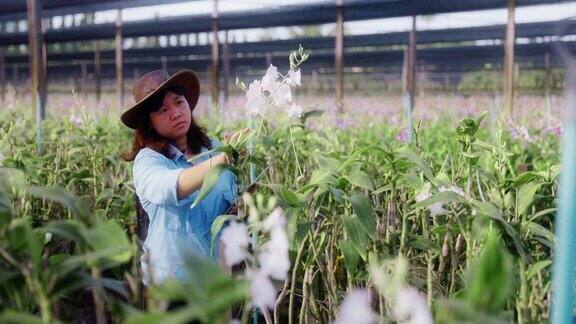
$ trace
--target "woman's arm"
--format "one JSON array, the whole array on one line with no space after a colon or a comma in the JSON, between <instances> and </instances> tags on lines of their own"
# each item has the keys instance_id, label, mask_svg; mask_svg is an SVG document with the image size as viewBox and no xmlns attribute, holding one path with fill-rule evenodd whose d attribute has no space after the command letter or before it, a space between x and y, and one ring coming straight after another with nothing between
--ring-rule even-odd
<instances>
[{"instance_id":1,"label":"woman's arm","mask_svg":"<svg viewBox=\"0 0 576 324\"><path fill-rule=\"evenodd\" d=\"M184 169L180 174L178 178L177 187L177 193L178 199L182 199L188 196L193 192L201 188L205 177L211 167L220 164L228 164L228 159L226 154L220 154L205 161L195 166L188 168Z\"/></svg>"}]
</instances>

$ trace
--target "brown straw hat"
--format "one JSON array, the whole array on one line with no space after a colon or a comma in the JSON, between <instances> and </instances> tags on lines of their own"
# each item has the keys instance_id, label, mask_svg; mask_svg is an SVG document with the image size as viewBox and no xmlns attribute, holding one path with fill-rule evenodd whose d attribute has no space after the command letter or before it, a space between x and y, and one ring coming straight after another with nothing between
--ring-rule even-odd
<instances>
[{"instance_id":1,"label":"brown straw hat","mask_svg":"<svg viewBox=\"0 0 576 324\"><path fill-rule=\"evenodd\" d=\"M171 76L164 70L157 70L148 73L139 78L133 85L133 95L136 103L121 115L122 122L129 128L136 129L139 123L143 113L143 108L149 103L151 98L159 92L171 86L178 85L184 89L184 95L187 100L192 112L197 104L200 93L200 84L198 79L194 72L190 70L182 70Z\"/></svg>"}]
</instances>

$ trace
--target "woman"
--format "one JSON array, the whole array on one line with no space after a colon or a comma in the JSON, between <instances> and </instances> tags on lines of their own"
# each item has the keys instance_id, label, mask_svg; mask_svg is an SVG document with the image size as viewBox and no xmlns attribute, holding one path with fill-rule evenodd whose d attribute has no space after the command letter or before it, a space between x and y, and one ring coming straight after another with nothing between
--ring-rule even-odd
<instances>
[{"instance_id":1,"label":"woman","mask_svg":"<svg viewBox=\"0 0 576 324\"><path fill-rule=\"evenodd\" d=\"M219 255L219 239L215 240L215 247L211 249L211 227L214 219L235 204L237 192L235 175L227 170L221 174L216 186L204 200L192 209L191 205L196 198L206 175L210 168L216 165L229 163L229 157L224 154L205 154L190 162L188 160L199 154L219 146L220 142L207 136L204 130L195 123L192 113L198 101L200 90L200 84L195 74L189 70L183 70L170 77L165 71L159 70L148 73L136 81L133 87L133 93L136 104L121 115L121 120L126 126L136 131L132 150L125 155L125 161L134 161L133 172L134 185L138 198L150 221L147 236L142 246L144 252L141 258L141 264L144 276L142 281L147 285L153 282L157 283L168 278L174 278L182 281L186 280L185 260L188 254L202 255L217 260Z\"/></svg>"}]
</instances>

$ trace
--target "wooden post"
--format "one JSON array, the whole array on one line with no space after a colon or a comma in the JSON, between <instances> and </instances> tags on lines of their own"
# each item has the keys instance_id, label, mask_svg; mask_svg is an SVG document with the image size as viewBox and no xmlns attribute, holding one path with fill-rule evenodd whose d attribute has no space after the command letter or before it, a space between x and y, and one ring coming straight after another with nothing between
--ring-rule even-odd
<instances>
[{"instance_id":1,"label":"wooden post","mask_svg":"<svg viewBox=\"0 0 576 324\"><path fill-rule=\"evenodd\" d=\"M546 108L547 118L551 118L551 93L552 77L551 60L551 56L549 51L545 53L545 66L546 70L545 83Z\"/></svg>"},{"instance_id":2,"label":"wooden post","mask_svg":"<svg viewBox=\"0 0 576 324\"><path fill-rule=\"evenodd\" d=\"M404 52L403 79L403 104L407 119L407 130L408 140L412 142L412 114L415 105L416 83L416 23L417 17L412 15L412 27L409 36L409 42L408 47Z\"/></svg>"},{"instance_id":3,"label":"wooden post","mask_svg":"<svg viewBox=\"0 0 576 324\"><path fill-rule=\"evenodd\" d=\"M224 78L223 82L224 102L224 106L227 107L229 92L230 68L229 48L229 44L228 31L226 31L225 34L225 38L223 44L222 53L223 51L223 62Z\"/></svg>"},{"instance_id":4,"label":"wooden post","mask_svg":"<svg viewBox=\"0 0 576 324\"><path fill-rule=\"evenodd\" d=\"M508 6L508 18L506 30L504 68L504 86L503 90L504 100L504 110L511 116L513 112L514 84L514 56L515 34L515 0L507 0Z\"/></svg>"},{"instance_id":5,"label":"wooden post","mask_svg":"<svg viewBox=\"0 0 576 324\"><path fill-rule=\"evenodd\" d=\"M27 0L28 24L28 36L29 40L28 47L29 55L30 77L31 81L30 86L32 101L36 107L37 125L37 146L39 154L43 153L43 122L45 118L45 95L46 91L45 76L45 70L42 49L43 51L43 39L41 25L42 17L40 0Z\"/></svg>"},{"instance_id":6,"label":"wooden post","mask_svg":"<svg viewBox=\"0 0 576 324\"><path fill-rule=\"evenodd\" d=\"M343 17L344 13L344 9L343 0L336 0L337 4L336 30L335 45L335 76L336 80L335 89L335 100L337 108L339 113L342 113L344 109L343 97L344 89L344 74L343 70L344 64L343 60L344 52L344 35L343 25L344 21Z\"/></svg>"},{"instance_id":7,"label":"wooden post","mask_svg":"<svg viewBox=\"0 0 576 324\"><path fill-rule=\"evenodd\" d=\"M265 54L266 64L266 70L272 63L273 65L272 54L270 52L266 52Z\"/></svg>"},{"instance_id":8,"label":"wooden post","mask_svg":"<svg viewBox=\"0 0 576 324\"><path fill-rule=\"evenodd\" d=\"M17 92L17 85L19 77L18 66L16 63L13 63L12 66L12 82L15 92Z\"/></svg>"},{"instance_id":9,"label":"wooden post","mask_svg":"<svg viewBox=\"0 0 576 324\"><path fill-rule=\"evenodd\" d=\"M100 41L96 41L95 44L94 63L95 69L94 67L95 73L95 88L96 102L96 106L98 106L100 102L101 96L101 70Z\"/></svg>"},{"instance_id":10,"label":"wooden post","mask_svg":"<svg viewBox=\"0 0 576 324\"><path fill-rule=\"evenodd\" d=\"M212 97L212 107L217 113L219 110L219 72L219 51L218 28L219 30L218 21L219 17L218 6L218 0L213 0L212 25L212 33L213 37L212 42L212 50L211 71L212 87L211 91Z\"/></svg>"},{"instance_id":11,"label":"wooden post","mask_svg":"<svg viewBox=\"0 0 576 324\"><path fill-rule=\"evenodd\" d=\"M166 56L161 56L161 64L162 70L166 71L167 73L168 71L168 65Z\"/></svg>"},{"instance_id":12,"label":"wooden post","mask_svg":"<svg viewBox=\"0 0 576 324\"><path fill-rule=\"evenodd\" d=\"M87 64L84 62L82 62L81 65L81 81L80 86L82 97L86 98L87 94Z\"/></svg>"},{"instance_id":13,"label":"wooden post","mask_svg":"<svg viewBox=\"0 0 576 324\"><path fill-rule=\"evenodd\" d=\"M2 103L5 99L5 66L4 49L0 50L0 97L2 101Z\"/></svg>"},{"instance_id":14,"label":"wooden post","mask_svg":"<svg viewBox=\"0 0 576 324\"><path fill-rule=\"evenodd\" d=\"M407 91L409 95L409 100L410 114L414 109L415 105L416 87L416 57L417 53L416 46L416 16L412 16L412 27L409 36L408 58L407 75Z\"/></svg>"},{"instance_id":15,"label":"wooden post","mask_svg":"<svg viewBox=\"0 0 576 324\"><path fill-rule=\"evenodd\" d=\"M119 109L123 108L124 87L123 70L123 46L122 23L122 14L121 10L118 10L116 21L116 36L115 40L116 48L115 56L116 62L116 68L117 90L117 99Z\"/></svg>"}]
</instances>

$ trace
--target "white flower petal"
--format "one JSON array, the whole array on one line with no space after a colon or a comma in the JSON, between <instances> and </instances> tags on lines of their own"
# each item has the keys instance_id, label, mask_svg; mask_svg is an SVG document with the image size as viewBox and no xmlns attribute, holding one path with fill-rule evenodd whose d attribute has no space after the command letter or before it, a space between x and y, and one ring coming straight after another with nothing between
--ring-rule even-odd
<instances>
[{"instance_id":1,"label":"white flower petal","mask_svg":"<svg viewBox=\"0 0 576 324\"><path fill-rule=\"evenodd\" d=\"M366 324L375 323L376 319L375 314L371 308L371 295L369 289L352 289L347 295L341 305L338 320L333 323L336 324Z\"/></svg>"},{"instance_id":2,"label":"white flower petal","mask_svg":"<svg viewBox=\"0 0 576 324\"><path fill-rule=\"evenodd\" d=\"M271 64L268 68L266 72L266 73L262 79L262 89L268 91L272 93L274 88L276 87L276 82L278 78L278 73L277 68L273 65Z\"/></svg>"},{"instance_id":3,"label":"white flower petal","mask_svg":"<svg viewBox=\"0 0 576 324\"><path fill-rule=\"evenodd\" d=\"M292 69L291 68L288 72L288 77L289 75L288 81L287 79L289 85L294 86L300 86L301 84L301 74L300 70L296 71L295 71Z\"/></svg>"},{"instance_id":4,"label":"white flower petal","mask_svg":"<svg viewBox=\"0 0 576 324\"><path fill-rule=\"evenodd\" d=\"M290 85L278 82L274 85L274 87L270 94L270 97L277 106L284 108L289 106L292 100L291 90Z\"/></svg>"},{"instance_id":5,"label":"white flower petal","mask_svg":"<svg viewBox=\"0 0 576 324\"><path fill-rule=\"evenodd\" d=\"M272 231L270 240L264 243L258 259L260 264L261 271L273 278L279 280L286 280L290 269L289 246L289 241L284 229L276 229Z\"/></svg>"},{"instance_id":6,"label":"white flower petal","mask_svg":"<svg viewBox=\"0 0 576 324\"><path fill-rule=\"evenodd\" d=\"M443 207L443 203L439 202L438 203L434 203L428 206L427 208L430 212L431 216L434 217L438 215L444 214L447 212Z\"/></svg>"},{"instance_id":7,"label":"white flower petal","mask_svg":"<svg viewBox=\"0 0 576 324\"><path fill-rule=\"evenodd\" d=\"M227 266L232 266L236 264L245 260L246 254L245 249L248 245L250 241L250 236L249 238L247 227L244 223L232 222L222 231L221 240L224 246L223 252L225 261Z\"/></svg>"},{"instance_id":8,"label":"white flower petal","mask_svg":"<svg viewBox=\"0 0 576 324\"><path fill-rule=\"evenodd\" d=\"M265 273L261 272L255 272L247 271L247 275L250 280L250 291L253 303L260 308L264 308L265 307L270 309L274 308L276 301L276 290L271 280Z\"/></svg>"},{"instance_id":9,"label":"white flower petal","mask_svg":"<svg viewBox=\"0 0 576 324\"><path fill-rule=\"evenodd\" d=\"M431 196L430 191L431 186L430 183L426 183L423 188L422 190L415 198L417 202L420 202L430 197Z\"/></svg>"},{"instance_id":10,"label":"white flower petal","mask_svg":"<svg viewBox=\"0 0 576 324\"><path fill-rule=\"evenodd\" d=\"M293 104L288 107L288 111L287 113L289 118L300 118L303 111L302 107L296 104Z\"/></svg>"},{"instance_id":11,"label":"white flower petal","mask_svg":"<svg viewBox=\"0 0 576 324\"><path fill-rule=\"evenodd\" d=\"M394 309L394 314L398 323L411 324L433 324L433 319L425 299L423 295L413 288L409 287L410 288L403 288L399 290L396 296L396 301Z\"/></svg>"},{"instance_id":12,"label":"white flower petal","mask_svg":"<svg viewBox=\"0 0 576 324\"><path fill-rule=\"evenodd\" d=\"M280 209L279 207L274 209L264 221L263 223L263 227L265 231L270 232L274 230L275 229L284 229L284 228L286 224L286 219L281 208Z\"/></svg>"}]
</instances>

